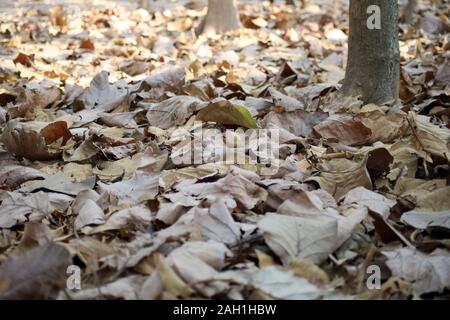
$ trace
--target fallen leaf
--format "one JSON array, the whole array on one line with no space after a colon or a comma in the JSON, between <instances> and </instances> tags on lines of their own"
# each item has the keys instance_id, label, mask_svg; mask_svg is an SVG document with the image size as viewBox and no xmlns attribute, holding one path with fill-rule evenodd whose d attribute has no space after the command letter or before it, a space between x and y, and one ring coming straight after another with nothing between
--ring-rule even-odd
<instances>
[{"instance_id":1,"label":"fallen leaf","mask_svg":"<svg viewBox=\"0 0 450 320\"><path fill-rule=\"evenodd\" d=\"M167 259L168 261L182 278L190 285L210 297L224 290L226 286L222 284L210 284L207 286L202 286L201 284L195 285L197 282L201 282L207 279L214 278L218 273L211 265L220 268L223 266L223 262L228 251L224 245L216 242L211 241L209 242L196 242L192 243L188 242L181 247L176 249L170 253Z\"/></svg>"},{"instance_id":2,"label":"fallen leaf","mask_svg":"<svg viewBox=\"0 0 450 320\"><path fill-rule=\"evenodd\" d=\"M390 214L390 210L396 203L396 201L387 198L382 195L366 189L363 187L357 187L346 194L343 204L351 206L355 205L358 206L363 206L380 215L387 219Z\"/></svg>"},{"instance_id":3,"label":"fallen leaf","mask_svg":"<svg viewBox=\"0 0 450 320\"><path fill-rule=\"evenodd\" d=\"M15 64L19 63L27 67L31 67L34 66L34 55L28 55L21 52L20 51L16 57L15 57L13 61Z\"/></svg>"},{"instance_id":4,"label":"fallen leaf","mask_svg":"<svg viewBox=\"0 0 450 320\"><path fill-rule=\"evenodd\" d=\"M74 112L84 109L96 109L105 112L112 110L124 102L128 96L129 92L126 83L119 81L113 84L110 84L108 79L109 73L105 71L102 71L93 78L90 84L89 88L85 89L83 93L74 100L73 105Z\"/></svg>"},{"instance_id":5,"label":"fallen leaf","mask_svg":"<svg viewBox=\"0 0 450 320\"><path fill-rule=\"evenodd\" d=\"M412 283L415 292L420 295L425 293L434 292L441 292L450 286L450 274L448 271L450 268L450 256L447 251L438 249L428 255L409 248L402 248L395 251L384 251L383 254L388 258L386 264L394 275L402 278Z\"/></svg>"},{"instance_id":6,"label":"fallen leaf","mask_svg":"<svg viewBox=\"0 0 450 320\"><path fill-rule=\"evenodd\" d=\"M71 135L67 128L67 123L63 121L59 121L51 124L40 122L21 122L14 120L8 122L2 134L2 140L8 150L16 155L28 158L32 160L44 160L55 159L61 157L62 152L58 150L53 150L48 144L60 139L63 145Z\"/></svg>"},{"instance_id":7,"label":"fallen leaf","mask_svg":"<svg viewBox=\"0 0 450 320\"><path fill-rule=\"evenodd\" d=\"M334 196L338 200L348 192L353 189L360 186L368 189L372 189L372 184L369 173L366 167L366 159L360 162L356 162L345 159L333 159L323 164L323 169L319 176L309 178L308 181L316 181L320 186L323 189Z\"/></svg>"},{"instance_id":8,"label":"fallen leaf","mask_svg":"<svg viewBox=\"0 0 450 320\"><path fill-rule=\"evenodd\" d=\"M0 297L4 299L52 299L56 298L57 293L65 287L66 283L66 269L72 262L70 255L64 247L51 243L50 244L32 249L19 256L13 256L3 263L0 269L0 282L8 281L8 285L0 291Z\"/></svg>"},{"instance_id":9,"label":"fallen leaf","mask_svg":"<svg viewBox=\"0 0 450 320\"><path fill-rule=\"evenodd\" d=\"M194 292L175 272L169 264L161 254L158 259L157 270L160 276L165 288L176 296L179 296L187 298L193 294Z\"/></svg>"},{"instance_id":10,"label":"fallen leaf","mask_svg":"<svg viewBox=\"0 0 450 320\"><path fill-rule=\"evenodd\" d=\"M214 240L229 245L235 245L240 238L240 229L238 224L233 219L228 209L222 201L219 199L213 203L209 209L199 209L195 213L194 222L199 226L201 235L204 240Z\"/></svg>"},{"instance_id":11,"label":"fallen leaf","mask_svg":"<svg viewBox=\"0 0 450 320\"><path fill-rule=\"evenodd\" d=\"M443 228L450 229L450 211L432 212L426 212L413 210L403 213L401 217L401 222L402 222L411 226L418 229L425 229L433 227L438 227Z\"/></svg>"},{"instance_id":12,"label":"fallen leaf","mask_svg":"<svg viewBox=\"0 0 450 320\"><path fill-rule=\"evenodd\" d=\"M336 242L338 231L338 227L337 220L327 217L322 219L294 217L272 213L267 213L265 217L258 222L258 227L263 231L265 240L268 245L279 257L286 266L291 259L300 258L308 259L316 263L323 262L336 248Z\"/></svg>"},{"instance_id":13,"label":"fallen leaf","mask_svg":"<svg viewBox=\"0 0 450 320\"><path fill-rule=\"evenodd\" d=\"M158 188L159 176L156 174L146 174L142 173L135 173L131 179L117 182L112 184L108 184L100 182L98 184L99 188L102 192L106 192L117 197L121 202L126 202L132 204L141 202L146 200L153 199L158 193Z\"/></svg>"},{"instance_id":14,"label":"fallen leaf","mask_svg":"<svg viewBox=\"0 0 450 320\"><path fill-rule=\"evenodd\" d=\"M95 183L95 177L91 177L85 181L79 182L72 182L61 172L54 175L47 176L44 180L37 181L27 186L22 187L19 191L22 192L32 192L36 190L43 189L49 190L75 196L80 192L85 190L92 189Z\"/></svg>"},{"instance_id":15,"label":"fallen leaf","mask_svg":"<svg viewBox=\"0 0 450 320\"><path fill-rule=\"evenodd\" d=\"M17 188L21 184L28 181L38 179L43 179L46 175L44 172L28 167L16 164L2 164L0 171L0 184L8 184L13 188Z\"/></svg>"},{"instance_id":16,"label":"fallen leaf","mask_svg":"<svg viewBox=\"0 0 450 320\"><path fill-rule=\"evenodd\" d=\"M304 106L297 100L278 91L271 87L268 90L270 94L272 97L274 106L280 108L285 112L290 112L295 111L300 109L304 109Z\"/></svg>"},{"instance_id":17,"label":"fallen leaf","mask_svg":"<svg viewBox=\"0 0 450 320\"><path fill-rule=\"evenodd\" d=\"M119 230L123 228L130 227L133 225L143 226L147 226L152 220L152 215L150 210L144 206L137 206L135 207L127 208L116 212L110 215L107 219L105 223L101 225L85 231L85 233L90 234L102 232L112 230Z\"/></svg>"},{"instance_id":18,"label":"fallen leaf","mask_svg":"<svg viewBox=\"0 0 450 320\"><path fill-rule=\"evenodd\" d=\"M445 158L449 156L450 152L449 146L450 144L450 129L444 127L440 127L430 123L427 117L415 115L412 111L408 115L408 120L413 129L412 140L418 150L422 151L421 156L428 161L432 161L428 154Z\"/></svg>"},{"instance_id":19,"label":"fallen leaf","mask_svg":"<svg viewBox=\"0 0 450 320\"><path fill-rule=\"evenodd\" d=\"M52 25L58 28L58 31L63 33L67 32L68 26L67 15L62 5L58 5L50 9L51 21Z\"/></svg>"},{"instance_id":20,"label":"fallen leaf","mask_svg":"<svg viewBox=\"0 0 450 320\"><path fill-rule=\"evenodd\" d=\"M74 222L74 229L79 230L84 227L88 225L99 225L105 223L105 216L103 211L97 204L97 203L90 199L87 199L84 204L78 212L76 218Z\"/></svg>"},{"instance_id":21,"label":"fallen leaf","mask_svg":"<svg viewBox=\"0 0 450 320\"><path fill-rule=\"evenodd\" d=\"M25 226L24 232L18 247L18 249L22 252L38 246L43 246L53 241L53 237L50 228L46 225L42 223L36 222L27 222Z\"/></svg>"},{"instance_id":22,"label":"fallen leaf","mask_svg":"<svg viewBox=\"0 0 450 320\"><path fill-rule=\"evenodd\" d=\"M305 279L294 275L291 271L285 271L273 266L269 266L261 269L253 269L233 271L228 271L221 274L217 279L232 279L233 281L248 285L268 295L273 299L292 300L313 300L318 299L325 293L321 289L312 284Z\"/></svg>"},{"instance_id":23,"label":"fallen leaf","mask_svg":"<svg viewBox=\"0 0 450 320\"><path fill-rule=\"evenodd\" d=\"M95 47L93 42L88 38L85 38L80 41L80 47L81 49L90 50L92 51L95 50Z\"/></svg>"},{"instance_id":24,"label":"fallen leaf","mask_svg":"<svg viewBox=\"0 0 450 320\"><path fill-rule=\"evenodd\" d=\"M244 106L236 105L229 101L224 100L210 104L201 110L197 115L196 119L206 122L214 122L226 125L231 125L240 126L246 128L257 128L257 124L256 122L250 113Z\"/></svg>"},{"instance_id":25,"label":"fallen leaf","mask_svg":"<svg viewBox=\"0 0 450 320\"><path fill-rule=\"evenodd\" d=\"M262 127L269 129L277 129L286 130L296 136L303 137L307 137L311 134L313 127L328 118L327 114L319 111L317 112L307 112L301 109L295 111L278 113L279 112L271 112L266 115L262 122Z\"/></svg>"},{"instance_id":26,"label":"fallen leaf","mask_svg":"<svg viewBox=\"0 0 450 320\"><path fill-rule=\"evenodd\" d=\"M138 105L148 110L147 113L147 119L150 124L165 129L178 125L183 125L186 121L195 111L199 110L207 104L197 98L188 96L176 96L159 103L141 103Z\"/></svg>"},{"instance_id":27,"label":"fallen leaf","mask_svg":"<svg viewBox=\"0 0 450 320\"><path fill-rule=\"evenodd\" d=\"M372 142L380 141L384 143L389 143L398 138L406 134L408 128L405 116L399 113L393 113L386 115L379 106L369 104L361 108L358 113L357 117L365 127L370 128L371 134L369 141Z\"/></svg>"},{"instance_id":28,"label":"fallen leaf","mask_svg":"<svg viewBox=\"0 0 450 320\"><path fill-rule=\"evenodd\" d=\"M250 180L240 174L239 171L231 169L229 173L223 178L211 183L200 183L191 185L181 186L177 187L179 191L189 196L196 198L210 199L212 201L220 198L226 203L227 207L232 208L237 205L245 209L252 209L260 202L264 201L267 196L267 192L263 189L255 184Z\"/></svg>"},{"instance_id":29,"label":"fallen leaf","mask_svg":"<svg viewBox=\"0 0 450 320\"><path fill-rule=\"evenodd\" d=\"M349 116L331 115L329 118L314 127L313 130L316 134L325 139L337 141L346 145L351 145L349 146L365 144L371 138L372 131L363 124L360 120L353 118Z\"/></svg>"},{"instance_id":30,"label":"fallen leaf","mask_svg":"<svg viewBox=\"0 0 450 320\"><path fill-rule=\"evenodd\" d=\"M0 198L2 201L0 207L0 228L11 228L18 224L21 224L27 221L39 221L43 218L51 213L52 209L49 202L49 196L45 193L41 192L25 195L13 192L0 192Z\"/></svg>"}]
</instances>

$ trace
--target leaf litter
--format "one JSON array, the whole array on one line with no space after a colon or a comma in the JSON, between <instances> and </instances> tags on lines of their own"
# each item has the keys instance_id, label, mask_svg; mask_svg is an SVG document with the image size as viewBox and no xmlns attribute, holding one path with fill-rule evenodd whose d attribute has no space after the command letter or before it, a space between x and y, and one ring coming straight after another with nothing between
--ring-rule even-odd
<instances>
[{"instance_id":1,"label":"leaf litter","mask_svg":"<svg viewBox=\"0 0 450 320\"><path fill-rule=\"evenodd\" d=\"M412 25L400 23L400 41L402 60L401 105L364 105L357 97L340 97L338 90L344 74L348 28L347 1L316 1L297 6L240 0L239 8L244 28L219 36L196 36L194 30L202 18L203 1L183 1L140 9L131 3L77 1L76 7L50 4L46 1L1 11L0 38L0 299L170 299L193 298L236 299L370 299L448 298L450 285L450 174L449 67L450 51L449 4L420 4ZM279 139L271 145L279 155L276 171L267 171L264 156L250 130L279 130ZM81 268L81 291L66 290L67 266L74 264ZM370 264L380 267L382 286L371 292L365 285ZM222 156L233 149L237 157L230 162ZM239 129L247 133L238 137L226 129ZM239 162L252 157L259 161Z\"/></svg>"}]
</instances>

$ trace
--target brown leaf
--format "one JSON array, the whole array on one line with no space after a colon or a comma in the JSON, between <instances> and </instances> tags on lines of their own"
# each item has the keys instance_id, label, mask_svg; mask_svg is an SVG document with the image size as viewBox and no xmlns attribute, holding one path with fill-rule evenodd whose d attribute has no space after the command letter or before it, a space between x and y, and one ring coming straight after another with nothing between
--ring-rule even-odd
<instances>
[{"instance_id":1,"label":"brown leaf","mask_svg":"<svg viewBox=\"0 0 450 320\"><path fill-rule=\"evenodd\" d=\"M45 80L39 83L27 82L25 80L21 80L8 92L14 96L14 104L9 104L7 107L8 114L10 118L24 117L28 120L34 120L36 114L40 109L49 107L60 100L62 96L61 91L55 83Z\"/></svg>"},{"instance_id":2,"label":"brown leaf","mask_svg":"<svg viewBox=\"0 0 450 320\"><path fill-rule=\"evenodd\" d=\"M294 217L272 213L267 213L265 217L258 222L258 228L263 231L265 240L267 244L277 255L286 266L290 260L297 258L305 258L317 263L323 262L327 257L331 253L336 249L337 225L337 221L331 217L322 219L306 218Z\"/></svg>"},{"instance_id":3,"label":"brown leaf","mask_svg":"<svg viewBox=\"0 0 450 320\"><path fill-rule=\"evenodd\" d=\"M64 247L51 243L50 244L32 249L21 255L10 257L7 261L3 263L0 269L0 283L7 281L8 285L2 288L0 294L0 298L7 299L50 299L55 298L59 291L65 287L66 283L66 269L73 262L69 253Z\"/></svg>"},{"instance_id":4,"label":"brown leaf","mask_svg":"<svg viewBox=\"0 0 450 320\"><path fill-rule=\"evenodd\" d=\"M418 211L414 210L403 213L401 217L401 221L415 228L420 229L425 229L433 227L445 228L450 230L450 210L438 212L430 212Z\"/></svg>"},{"instance_id":5,"label":"brown leaf","mask_svg":"<svg viewBox=\"0 0 450 320\"><path fill-rule=\"evenodd\" d=\"M300 109L304 109L304 105L299 101L296 99L286 95L280 92L273 88L269 88L269 92L273 99L273 103L275 107L283 108L282 109L283 111L288 112L294 111Z\"/></svg>"},{"instance_id":6,"label":"brown leaf","mask_svg":"<svg viewBox=\"0 0 450 320\"><path fill-rule=\"evenodd\" d=\"M36 222L29 222L25 224L25 229L21 240L19 244L18 249L22 252L28 250L37 246L43 246L51 242L53 238L51 231L48 226L42 223Z\"/></svg>"},{"instance_id":7,"label":"brown leaf","mask_svg":"<svg viewBox=\"0 0 450 320\"><path fill-rule=\"evenodd\" d=\"M257 128L257 124L256 122L246 107L240 105L234 104L227 100L215 102L210 104L201 110L197 115L197 119L206 122L215 122L220 124L229 125L240 126L246 128Z\"/></svg>"},{"instance_id":8,"label":"brown leaf","mask_svg":"<svg viewBox=\"0 0 450 320\"><path fill-rule=\"evenodd\" d=\"M393 157L386 148L376 148L368 152L367 156L367 160L366 167L369 173L371 180L374 181L388 173L390 168L390 165L393 161Z\"/></svg>"},{"instance_id":9,"label":"brown leaf","mask_svg":"<svg viewBox=\"0 0 450 320\"><path fill-rule=\"evenodd\" d=\"M63 152L51 149L48 144L61 138L63 143L67 141L71 136L66 123L67 122L61 121L49 124L35 121L33 122L20 122L16 120L12 120L7 123L1 138L6 148L15 155L25 157L32 160L46 160L60 158Z\"/></svg>"},{"instance_id":10,"label":"brown leaf","mask_svg":"<svg viewBox=\"0 0 450 320\"><path fill-rule=\"evenodd\" d=\"M13 61L15 64L19 63L27 67L31 67L34 66L34 55L28 55L21 52L19 52L17 56L13 59Z\"/></svg>"},{"instance_id":11,"label":"brown leaf","mask_svg":"<svg viewBox=\"0 0 450 320\"><path fill-rule=\"evenodd\" d=\"M83 49L92 51L95 50L95 47L93 42L88 38L85 38L80 41L80 48Z\"/></svg>"},{"instance_id":12,"label":"brown leaf","mask_svg":"<svg viewBox=\"0 0 450 320\"><path fill-rule=\"evenodd\" d=\"M229 245L235 245L239 240L241 235L239 226L233 219L228 209L220 199L213 203L209 209L198 209L195 213L194 222L199 226L201 235L204 240L212 240Z\"/></svg>"},{"instance_id":13,"label":"brown leaf","mask_svg":"<svg viewBox=\"0 0 450 320\"><path fill-rule=\"evenodd\" d=\"M60 32L67 32L68 23L67 20L67 15L62 5L58 5L50 9L51 21L52 25L58 28Z\"/></svg>"},{"instance_id":14,"label":"brown leaf","mask_svg":"<svg viewBox=\"0 0 450 320\"><path fill-rule=\"evenodd\" d=\"M228 174L223 178L215 182L209 183L200 183L189 185L183 185L179 187L179 191L186 195L196 198L210 199L211 200L221 199L226 203L227 207L232 208L238 206L244 209L252 209L260 202L264 201L267 196L267 191L260 187L244 176L235 168L231 168Z\"/></svg>"},{"instance_id":15,"label":"brown leaf","mask_svg":"<svg viewBox=\"0 0 450 320\"><path fill-rule=\"evenodd\" d=\"M328 119L317 125L312 129L316 134L322 138L340 142L346 145L360 145L365 143L371 138L372 131L368 128L359 120L350 116L332 115Z\"/></svg>"},{"instance_id":16,"label":"brown leaf","mask_svg":"<svg viewBox=\"0 0 450 320\"><path fill-rule=\"evenodd\" d=\"M266 115L262 122L262 125L264 128L271 129L269 128L286 130L296 136L303 137L308 137L312 131L314 126L320 123L328 118L328 114L320 111L316 112L307 112L301 109L290 112L284 112L280 113L276 112L271 112Z\"/></svg>"},{"instance_id":17,"label":"brown leaf","mask_svg":"<svg viewBox=\"0 0 450 320\"><path fill-rule=\"evenodd\" d=\"M64 145L72 136L65 121L57 121L45 126L42 130L41 128L40 134L44 137L46 144L50 144L56 141L61 138L62 138L62 144Z\"/></svg>"},{"instance_id":18,"label":"brown leaf","mask_svg":"<svg viewBox=\"0 0 450 320\"><path fill-rule=\"evenodd\" d=\"M121 181L111 184L107 184L100 182L98 184L101 191L107 192L111 195L118 197L121 202L133 204L141 202L146 200L153 199L158 193L158 182L159 176L155 174L147 174L140 172L135 172L132 178L127 180Z\"/></svg>"},{"instance_id":19,"label":"brown leaf","mask_svg":"<svg viewBox=\"0 0 450 320\"><path fill-rule=\"evenodd\" d=\"M380 141L384 143L390 143L394 140L406 134L408 127L405 116L399 113L393 113L386 115L377 105L365 105L358 113L357 117L361 122L365 126L371 130L370 142Z\"/></svg>"},{"instance_id":20,"label":"brown leaf","mask_svg":"<svg viewBox=\"0 0 450 320\"><path fill-rule=\"evenodd\" d=\"M309 178L308 181L316 181L320 186L323 189L334 196L338 200L349 191L360 186L370 190L372 189L372 182L368 171L367 170L366 165L367 159L359 162L355 162L347 159L335 159L328 161L323 164L321 174L318 176Z\"/></svg>"},{"instance_id":21,"label":"brown leaf","mask_svg":"<svg viewBox=\"0 0 450 320\"><path fill-rule=\"evenodd\" d=\"M151 64L147 63L148 62L133 60L129 60L119 66L119 69L124 72L131 76L134 76L142 74L146 72L151 66Z\"/></svg>"},{"instance_id":22,"label":"brown leaf","mask_svg":"<svg viewBox=\"0 0 450 320\"><path fill-rule=\"evenodd\" d=\"M91 177L81 182L72 182L66 177L64 173L60 172L55 174L47 176L44 180L38 181L26 186L24 186L19 190L22 192L32 192L40 189L44 189L75 196L80 192L85 190L92 189L95 183L95 177Z\"/></svg>"}]
</instances>

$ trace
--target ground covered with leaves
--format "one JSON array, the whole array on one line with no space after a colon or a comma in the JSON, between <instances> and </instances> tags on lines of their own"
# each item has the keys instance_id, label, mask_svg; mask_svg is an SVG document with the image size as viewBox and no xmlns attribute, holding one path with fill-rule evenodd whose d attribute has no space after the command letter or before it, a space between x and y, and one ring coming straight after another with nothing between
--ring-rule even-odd
<instances>
[{"instance_id":1,"label":"ground covered with leaves","mask_svg":"<svg viewBox=\"0 0 450 320\"><path fill-rule=\"evenodd\" d=\"M400 23L401 55L401 103L394 105L364 105L357 97L347 98L338 95L346 64L348 27L348 1L313 0L305 7L295 7L279 2L240 1L239 8L244 29L215 37L196 37L194 31L205 11L201 1L162 2L161 11L137 10L131 2L94 1L96 6L80 0L55 7L40 1L14 2L15 6L2 5L0 13L0 298L119 299L219 298L224 299L371 299L448 298L450 280L450 182L449 168L450 44L449 5L439 1L422 1L412 24ZM255 137L245 132L244 141L230 128L279 130L278 140L265 139L280 154L276 170L270 171ZM65 282L75 266L81 267L81 290ZM232 149L241 161L224 162L222 155ZM179 162L187 154L191 161Z\"/></svg>"}]
</instances>

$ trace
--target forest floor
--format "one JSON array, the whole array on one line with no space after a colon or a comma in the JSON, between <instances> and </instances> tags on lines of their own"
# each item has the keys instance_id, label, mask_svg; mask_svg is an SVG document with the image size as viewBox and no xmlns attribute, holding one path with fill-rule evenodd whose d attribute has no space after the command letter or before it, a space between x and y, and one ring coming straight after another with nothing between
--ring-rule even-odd
<instances>
[{"instance_id":1,"label":"forest floor","mask_svg":"<svg viewBox=\"0 0 450 320\"><path fill-rule=\"evenodd\" d=\"M400 23L401 73L401 102L394 105L365 105L356 97L341 97L338 91L345 73L348 31L348 1L316 0L303 7L256 1L239 1L240 17L244 28L218 37L196 37L194 31L205 13L204 1L158 2L155 11L140 10L130 1L71 1L1 1L0 10L0 298L127 299L213 298L218 299L442 299L450 298L450 118L450 5L440 1L421 1L412 24Z\"/></svg>"}]
</instances>

